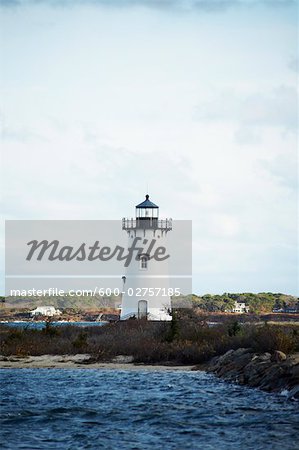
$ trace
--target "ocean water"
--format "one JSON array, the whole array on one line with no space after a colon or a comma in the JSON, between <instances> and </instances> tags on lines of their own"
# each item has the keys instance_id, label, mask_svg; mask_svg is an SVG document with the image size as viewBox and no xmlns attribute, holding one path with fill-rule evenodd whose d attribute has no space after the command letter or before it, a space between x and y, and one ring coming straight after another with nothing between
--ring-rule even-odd
<instances>
[{"instance_id":1,"label":"ocean water","mask_svg":"<svg viewBox=\"0 0 299 450\"><path fill-rule=\"evenodd\" d=\"M229 384L202 372L170 371L133 371L77 369L2 369L0 373L1 380L0 427L0 448L13 450L20 449L114 449L179 449L250 449L293 450L299 447L298 402L287 400L284 396L264 393L256 390Z\"/></svg>"},{"instance_id":2,"label":"ocean water","mask_svg":"<svg viewBox=\"0 0 299 450\"><path fill-rule=\"evenodd\" d=\"M43 321L16 321L14 322L0 322L0 326L5 326L11 328L19 328L24 329L22 328L31 329L41 329L45 328L47 322ZM68 322L56 321L58 322L53 321L52 323L51 321L51 326L65 326L88 327L95 327L102 326L107 324L107 322L99 321L87 322L89 321L75 322Z\"/></svg>"}]
</instances>

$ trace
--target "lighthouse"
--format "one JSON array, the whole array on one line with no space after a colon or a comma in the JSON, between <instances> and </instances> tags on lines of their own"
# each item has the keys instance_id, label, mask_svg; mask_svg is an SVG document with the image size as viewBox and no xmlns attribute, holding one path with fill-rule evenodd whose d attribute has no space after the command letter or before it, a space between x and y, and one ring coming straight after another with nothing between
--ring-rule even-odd
<instances>
[{"instance_id":1,"label":"lighthouse","mask_svg":"<svg viewBox=\"0 0 299 450\"><path fill-rule=\"evenodd\" d=\"M122 229L127 232L128 242L128 249L137 241L140 245L140 251L127 267L125 274L122 278L123 282L122 297L121 320L132 318L164 321L171 320L171 289L169 288L168 259L169 255L162 258L156 258L155 255L162 253L161 249L167 249L167 235L172 229L172 219L159 219L159 207L150 200L147 194L145 200L136 206L135 218L129 219L125 217L122 221Z\"/></svg>"}]
</instances>

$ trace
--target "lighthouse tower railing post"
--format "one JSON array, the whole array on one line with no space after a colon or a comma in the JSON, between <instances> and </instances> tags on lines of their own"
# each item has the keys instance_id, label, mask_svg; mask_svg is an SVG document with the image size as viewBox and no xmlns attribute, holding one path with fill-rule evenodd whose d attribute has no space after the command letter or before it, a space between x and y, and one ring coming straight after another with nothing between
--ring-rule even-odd
<instances>
[{"instance_id":1,"label":"lighthouse tower railing post","mask_svg":"<svg viewBox=\"0 0 299 450\"><path fill-rule=\"evenodd\" d=\"M125 278L126 282L123 286L121 316L121 320L125 320L129 318L146 318L149 320L171 320L171 299L168 293L169 280L168 265L165 261L162 263L154 258L153 254L155 250L151 249L151 254L145 253L133 258L126 270ZM166 248L167 240L167 235L172 229L172 219L159 219L159 207L149 200L149 195L146 195L146 200L136 206L136 214L135 218L123 218L122 223L122 229L127 232L128 238L128 249L132 244L137 237L144 242L158 242L160 247Z\"/></svg>"}]
</instances>

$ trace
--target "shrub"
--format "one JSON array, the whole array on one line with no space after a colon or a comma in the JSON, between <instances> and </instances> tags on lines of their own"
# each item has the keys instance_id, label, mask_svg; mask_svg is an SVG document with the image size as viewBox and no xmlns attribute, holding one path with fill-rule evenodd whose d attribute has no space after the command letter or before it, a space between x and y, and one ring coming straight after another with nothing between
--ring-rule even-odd
<instances>
[{"instance_id":1,"label":"shrub","mask_svg":"<svg viewBox=\"0 0 299 450\"><path fill-rule=\"evenodd\" d=\"M172 317L171 324L170 322L170 327L166 334L165 339L168 342L172 342L179 337L179 324L177 316L175 311L174 310Z\"/></svg>"},{"instance_id":2,"label":"shrub","mask_svg":"<svg viewBox=\"0 0 299 450\"><path fill-rule=\"evenodd\" d=\"M87 335L86 333L81 331L74 341L72 343L75 349L80 350L87 349L88 345L87 340Z\"/></svg>"},{"instance_id":3,"label":"shrub","mask_svg":"<svg viewBox=\"0 0 299 450\"><path fill-rule=\"evenodd\" d=\"M239 321L234 321L228 326L227 330L228 334L230 337L238 335L241 331L241 325L237 322Z\"/></svg>"},{"instance_id":4,"label":"shrub","mask_svg":"<svg viewBox=\"0 0 299 450\"><path fill-rule=\"evenodd\" d=\"M44 330L34 330L30 329L18 330L0 325L0 346L1 354L5 356L20 354L26 355L90 353L95 360L108 360L117 355L133 355L135 362L154 363L163 362L189 364L196 364L207 360L215 355L220 355L231 349L236 349L241 347L250 348L257 352L261 352L278 350L289 353L299 348L299 337L293 326L264 325L264 326L249 324L241 325L237 323L210 327L199 317L194 315L189 317L176 315L172 322L152 322L144 320L136 320L113 323L100 327L90 327L83 330L76 326L71 325L58 327L48 324Z\"/></svg>"},{"instance_id":5,"label":"shrub","mask_svg":"<svg viewBox=\"0 0 299 450\"><path fill-rule=\"evenodd\" d=\"M292 329L286 327L282 327L265 325L255 329L253 335L252 346L255 351L262 352L271 352L275 350L281 351L287 354L292 352L298 348L298 336L294 334Z\"/></svg>"},{"instance_id":6,"label":"shrub","mask_svg":"<svg viewBox=\"0 0 299 450\"><path fill-rule=\"evenodd\" d=\"M55 326L51 324L53 323L49 320L48 319L45 323L45 328L41 331L44 333L49 336L54 336L59 334L59 329Z\"/></svg>"}]
</instances>

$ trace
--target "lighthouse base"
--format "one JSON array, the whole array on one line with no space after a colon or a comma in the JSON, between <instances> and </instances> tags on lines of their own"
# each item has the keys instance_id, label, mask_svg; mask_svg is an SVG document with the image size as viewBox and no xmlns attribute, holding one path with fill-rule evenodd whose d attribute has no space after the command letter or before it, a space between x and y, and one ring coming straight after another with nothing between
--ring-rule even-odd
<instances>
[{"instance_id":1,"label":"lighthouse base","mask_svg":"<svg viewBox=\"0 0 299 450\"><path fill-rule=\"evenodd\" d=\"M172 320L172 316L163 308L149 308L148 312L145 314L140 314L140 312L129 309L124 308L121 313L120 320L136 319L140 319L145 318L148 320L153 321L170 321Z\"/></svg>"}]
</instances>

